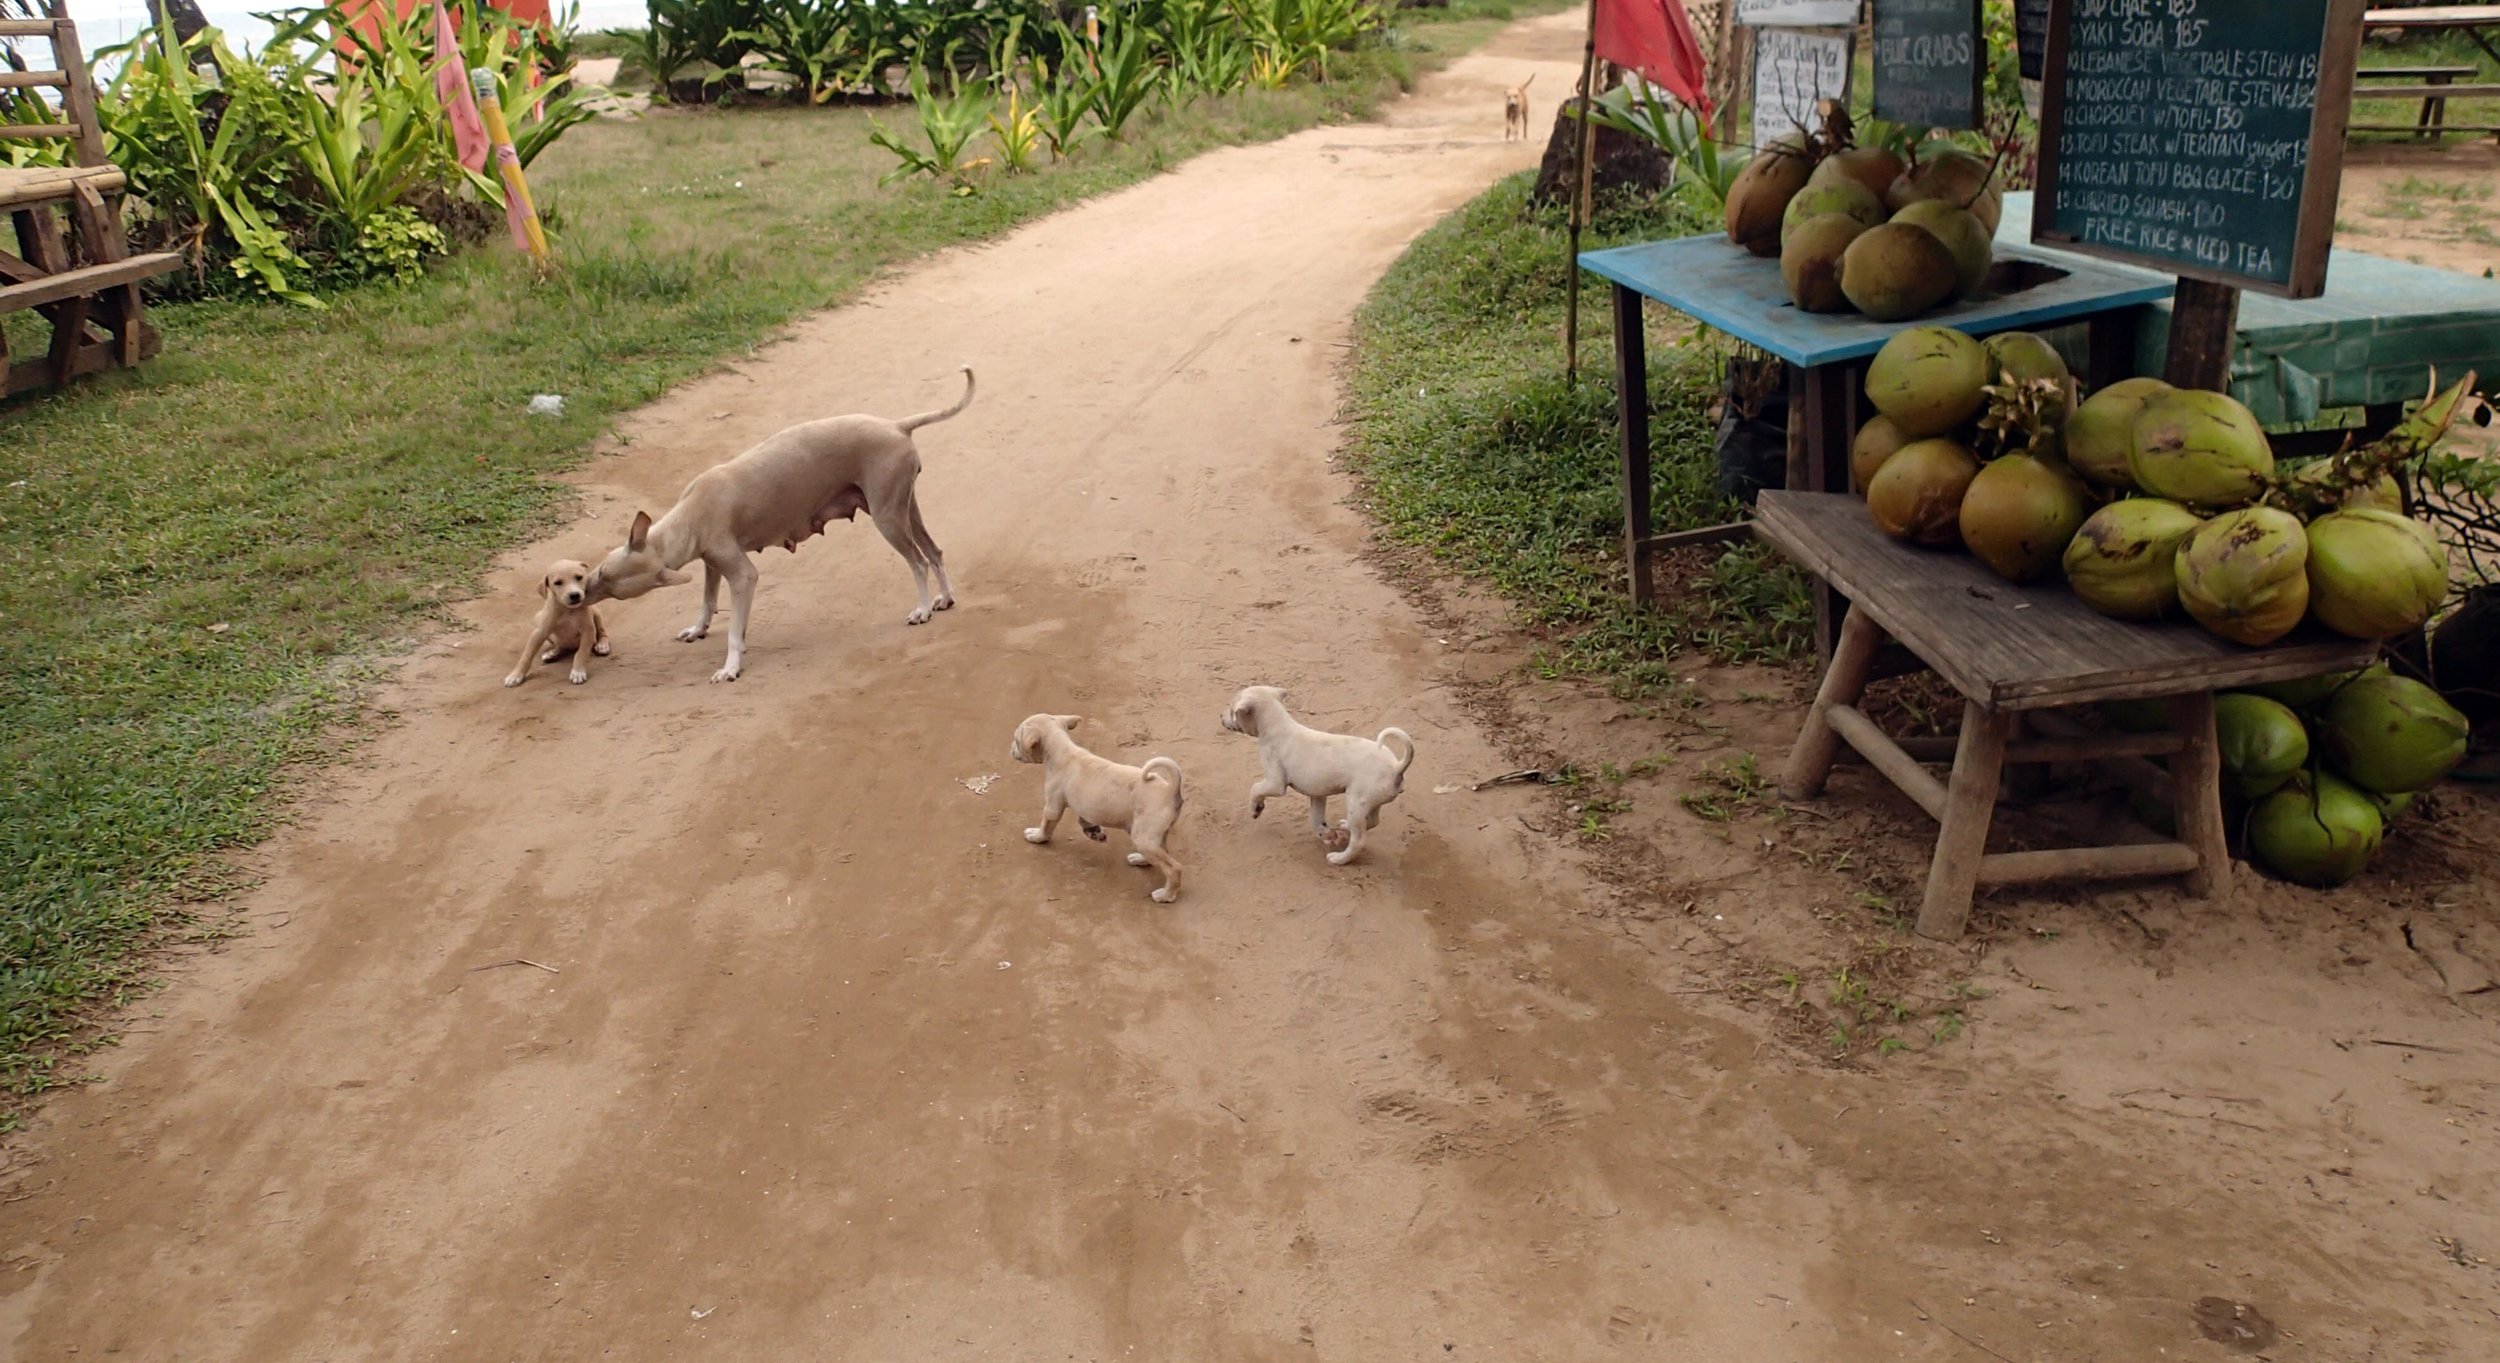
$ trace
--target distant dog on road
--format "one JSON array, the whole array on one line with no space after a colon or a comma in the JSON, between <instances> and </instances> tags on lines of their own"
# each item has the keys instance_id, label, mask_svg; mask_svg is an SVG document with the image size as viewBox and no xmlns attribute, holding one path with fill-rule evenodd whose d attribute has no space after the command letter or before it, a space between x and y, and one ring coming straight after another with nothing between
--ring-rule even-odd
<instances>
[{"instance_id":1,"label":"distant dog on road","mask_svg":"<svg viewBox=\"0 0 2500 1363\"><path fill-rule=\"evenodd\" d=\"M1364 833L1378 824L1379 810L1402 793L1403 777L1415 758L1415 743L1402 729L1386 728L1374 739L1329 733L1302 725L1284 708L1284 691L1273 686L1252 686L1240 690L1220 720L1223 728L1257 738L1264 775L1251 791L1251 817L1260 817L1267 799L1297 792L1308 799L1312 830L1329 852L1327 860L1342 867L1361 854ZM1327 800L1340 793L1347 799L1342 827L1332 829L1327 820Z\"/></svg>"},{"instance_id":2,"label":"distant dog on road","mask_svg":"<svg viewBox=\"0 0 2500 1363\"><path fill-rule=\"evenodd\" d=\"M551 564L537 588L545 601L515 666L504 680L505 687L519 686L536 662L551 662L568 653L573 656L569 679L575 686L587 682L586 658L592 655L606 656L611 652L607 631L587 592L588 566L578 561L561 560Z\"/></svg>"},{"instance_id":3,"label":"distant dog on road","mask_svg":"<svg viewBox=\"0 0 2500 1363\"><path fill-rule=\"evenodd\" d=\"M675 570L700 557L705 565L702 614L676 637L687 643L706 638L723 578L731 586L733 613L725 663L711 679L733 683L741 674L748 620L758 573L749 556L775 544L792 551L836 519L849 520L863 508L914 574L919 601L905 623L917 625L955 604L940 552L927 530L916 502L916 479L923 466L911 436L917 428L954 417L970 406L974 391L973 373L967 366L965 394L953 407L896 420L856 414L793 425L695 478L658 522L638 510L624 545L611 552L591 574L590 599L628 599L690 579ZM928 580L933 572L939 589L933 599Z\"/></svg>"},{"instance_id":4,"label":"distant dog on road","mask_svg":"<svg viewBox=\"0 0 2500 1363\"><path fill-rule=\"evenodd\" d=\"M1526 139L1529 134L1529 108L1527 91L1534 78L1534 72L1518 85L1507 89L1504 95L1505 141Z\"/></svg>"},{"instance_id":5,"label":"distant dog on road","mask_svg":"<svg viewBox=\"0 0 2500 1363\"><path fill-rule=\"evenodd\" d=\"M1044 799L1042 824L1024 831L1028 842L1046 845L1063 813L1074 812L1081 832L1094 841L1105 841L1105 827L1128 831L1135 849L1126 857L1130 866L1151 866L1163 873L1164 885L1149 892L1155 902L1170 904L1178 897L1182 868L1164 846L1183 808L1182 771L1172 759L1157 755L1138 768L1116 763L1084 749L1069 733L1083 721L1080 716L1035 714L1018 725L1011 740L1010 759L1020 763L1040 763L1044 768Z\"/></svg>"}]
</instances>

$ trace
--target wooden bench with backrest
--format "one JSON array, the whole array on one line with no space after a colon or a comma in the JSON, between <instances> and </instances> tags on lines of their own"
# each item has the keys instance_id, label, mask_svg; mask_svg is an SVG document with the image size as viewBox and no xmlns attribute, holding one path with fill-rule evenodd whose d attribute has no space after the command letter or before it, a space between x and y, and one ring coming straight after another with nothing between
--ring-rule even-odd
<instances>
[{"instance_id":1,"label":"wooden bench with backrest","mask_svg":"<svg viewBox=\"0 0 2500 1363\"><path fill-rule=\"evenodd\" d=\"M41 360L12 362L5 329L0 329L0 396L67 382L82 374L135 365L155 355L162 341L144 318L139 282L181 267L184 257L174 252L131 254L119 215L127 176L107 160L89 75L64 0L50 0L49 17L0 19L0 38L47 40L52 49L53 69L20 69L25 53L0 72L0 99L17 118L0 117L0 141L59 140L69 143L68 165L0 168L0 207L15 227L17 253L0 250L0 316L32 309L51 324L51 347Z\"/></svg>"},{"instance_id":2,"label":"wooden bench with backrest","mask_svg":"<svg viewBox=\"0 0 2500 1363\"><path fill-rule=\"evenodd\" d=\"M2429 138L2445 131L2446 102L2450 87L2477 74L2478 68L2468 65L2426 65L2416 66L2362 67L2355 73L2358 81L2404 81L2417 83L2402 90L2380 90L2356 91L2356 98L2420 98L2420 115L2412 127L2418 138ZM2363 130L2404 130L2394 125L2355 125Z\"/></svg>"}]
</instances>

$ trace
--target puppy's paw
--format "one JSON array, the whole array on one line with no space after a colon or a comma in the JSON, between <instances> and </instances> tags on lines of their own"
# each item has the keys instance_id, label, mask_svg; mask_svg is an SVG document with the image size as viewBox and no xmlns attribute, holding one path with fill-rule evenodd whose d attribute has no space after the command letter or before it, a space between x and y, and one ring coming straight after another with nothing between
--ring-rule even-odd
<instances>
[{"instance_id":1,"label":"puppy's paw","mask_svg":"<svg viewBox=\"0 0 2500 1363\"><path fill-rule=\"evenodd\" d=\"M1158 888L1150 891L1150 899L1161 904L1170 904L1176 902L1177 892L1164 888Z\"/></svg>"},{"instance_id":2,"label":"puppy's paw","mask_svg":"<svg viewBox=\"0 0 2500 1363\"><path fill-rule=\"evenodd\" d=\"M691 643L708 637L708 624L691 626L680 630L675 636L678 641Z\"/></svg>"},{"instance_id":3,"label":"puppy's paw","mask_svg":"<svg viewBox=\"0 0 2500 1363\"><path fill-rule=\"evenodd\" d=\"M1328 853L1326 859L1331 865L1342 866L1349 864L1355 857L1355 852L1350 849Z\"/></svg>"},{"instance_id":4,"label":"puppy's paw","mask_svg":"<svg viewBox=\"0 0 2500 1363\"><path fill-rule=\"evenodd\" d=\"M1128 864L1134 867L1144 867L1152 864L1142 853L1132 852L1126 858Z\"/></svg>"},{"instance_id":5,"label":"puppy's paw","mask_svg":"<svg viewBox=\"0 0 2500 1363\"><path fill-rule=\"evenodd\" d=\"M1024 829L1024 836L1028 842L1036 844L1048 844L1048 835L1044 829L1037 827Z\"/></svg>"},{"instance_id":6,"label":"puppy's paw","mask_svg":"<svg viewBox=\"0 0 2500 1363\"><path fill-rule=\"evenodd\" d=\"M1254 797L1251 803L1250 812L1251 818L1258 819L1264 811L1265 797Z\"/></svg>"},{"instance_id":7,"label":"puppy's paw","mask_svg":"<svg viewBox=\"0 0 2500 1363\"><path fill-rule=\"evenodd\" d=\"M1318 835L1319 840L1325 848L1338 849L1346 847L1350 839L1348 833L1342 826L1327 828Z\"/></svg>"},{"instance_id":8,"label":"puppy's paw","mask_svg":"<svg viewBox=\"0 0 2500 1363\"><path fill-rule=\"evenodd\" d=\"M712 683L724 683L737 681L741 675L741 670L736 667L725 666L713 673L710 679Z\"/></svg>"},{"instance_id":9,"label":"puppy's paw","mask_svg":"<svg viewBox=\"0 0 2500 1363\"><path fill-rule=\"evenodd\" d=\"M935 609L941 611L951 609L956 605L956 599L950 594L945 594L937 597L933 604Z\"/></svg>"},{"instance_id":10,"label":"puppy's paw","mask_svg":"<svg viewBox=\"0 0 2500 1363\"><path fill-rule=\"evenodd\" d=\"M1101 842L1106 840L1106 835L1101 826L1079 820L1079 828L1087 838L1094 841Z\"/></svg>"},{"instance_id":11,"label":"puppy's paw","mask_svg":"<svg viewBox=\"0 0 2500 1363\"><path fill-rule=\"evenodd\" d=\"M588 679L588 673L584 670L577 668L569 673L569 682L576 686L585 684Z\"/></svg>"},{"instance_id":12,"label":"puppy's paw","mask_svg":"<svg viewBox=\"0 0 2500 1363\"><path fill-rule=\"evenodd\" d=\"M541 653L538 660L542 664L549 663L557 659L560 655L560 650L551 646Z\"/></svg>"},{"instance_id":13,"label":"puppy's paw","mask_svg":"<svg viewBox=\"0 0 2500 1363\"><path fill-rule=\"evenodd\" d=\"M523 683L524 677L521 673L515 672L504 678L502 684L506 687L517 687Z\"/></svg>"},{"instance_id":14,"label":"puppy's paw","mask_svg":"<svg viewBox=\"0 0 2500 1363\"><path fill-rule=\"evenodd\" d=\"M597 656L605 657L611 655L612 647L608 641L602 640L593 647L592 653Z\"/></svg>"},{"instance_id":15,"label":"puppy's paw","mask_svg":"<svg viewBox=\"0 0 2500 1363\"><path fill-rule=\"evenodd\" d=\"M908 626L912 626L927 623L931 617L929 608L924 607L916 608L907 615L904 622Z\"/></svg>"}]
</instances>

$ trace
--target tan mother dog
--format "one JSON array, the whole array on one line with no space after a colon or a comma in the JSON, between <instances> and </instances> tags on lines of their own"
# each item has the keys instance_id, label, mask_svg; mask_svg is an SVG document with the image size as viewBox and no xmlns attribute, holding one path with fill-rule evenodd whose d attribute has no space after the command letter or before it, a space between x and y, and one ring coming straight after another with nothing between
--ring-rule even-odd
<instances>
[{"instance_id":1,"label":"tan mother dog","mask_svg":"<svg viewBox=\"0 0 2500 1363\"><path fill-rule=\"evenodd\" d=\"M1164 885L1149 892L1154 901L1169 904L1177 899L1183 869L1164 847L1183 807L1182 771L1172 759L1157 755L1138 768L1116 763L1084 749L1069 734L1083 720L1078 716L1035 714L1018 725L1011 739L1010 758L1018 763L1041 763L1044 768L1043 823L1024 832L1028 842L1046 845L1063 813L1074 812L1081 831L1092 840L1105 841L1104 828L1127 830L1135 848L1126 859L1131 866L1151 866L1163 873Z\"/></svg>"},{"instance_id":2,"label":"tan mother dog","mask_svg":"<svg viewBox=\"0 0 2500 1363\"><path fill-rule=\"evenodd\" d=\"M587 658L592 655L607 656L611 651L606 628L587 592L588 566L578 561L560 560L551 565L539 584L539 593L545 600L517 662L503 682L508 687L521 685L535 662L551 662L568 653L573 657L569 680L577 686L588 681Z\"/></svg>"},{"instance_id":3,"label":"tan mother dog","mask_svg":"<svg viewBox=\"0 0 2500 1363\"><path fill-rule=\"evenodd\" d=\"M1220 721L1225 729L1257 737L1264 775L1251 791L1251 817L1260 817L1267 799L1295 792L1307 797L1312 829L1324 846L1333 848L1326 860L1341 867L1361 854L1364 834L1377 825L1380 809L1402 793L1404 775L1415 758L1415 744L1402 729L1386 728L1374 739L1329 733L1299 724L1284 707L1285 692L1273 686L1250 686L1238 693ZM1342 828L1331 829L1326 814L1328 798L1341 794L1347 799Z\"/></svg>"},{"instance_id":4,"label":"tan mother dog","mask_svg":"<svg viewBox=\"0 0 2500 1363\"><path fill-rule=\"evenodd\" d=\"M637 511L624 545L610 553L591 574L591 599L630 599L689 579L675 570L700 557L705 566L702 614L676 637L687 643L707 637L722 579L730 582L733 612L725 664L711 678L719 683L740 677L757 570L748 556L776 544L795 553L798 544L863 509L913 572L919 601L905 623L919 624L955 603L940 552L927 530L916 502L916 479L923 466L911 436L917 428L954 417L970 406L974 391L972 370L964 367L965 393L955 406L898 420L852 414L795 425L694 478L671 509L656 522ZM933 572L938 590L933 600L929 579Z\"/></svg>"}]
</instances>

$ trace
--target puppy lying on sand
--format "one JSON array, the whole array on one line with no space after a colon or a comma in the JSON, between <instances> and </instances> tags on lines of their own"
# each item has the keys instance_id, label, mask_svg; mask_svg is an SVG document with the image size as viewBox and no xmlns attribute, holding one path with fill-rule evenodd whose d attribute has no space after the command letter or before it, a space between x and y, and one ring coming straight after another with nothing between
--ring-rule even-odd
<instances>
[{"instance_id":1,"label":"puppy lying on sand","mask_svg":"<svg viewBox=\"0 0 2500 1363\"><path fill-rule=\"evenodd\" d=\"M589 565L573 560L560 560L551 565L537 588L545 600L514 669L503 680L506 687L520 686L536 662L551 662L570 652L573 662L568 680L577 685L587 682L587 658L593 654L606 657L611 651L607 630L588 594Z\"/></svg>"},{"instance_id":2,"label":"puppy lying on sand","mask_svg":"<svg viewBox=\"0 0 2500 1363\"><path fill-rule=\"evenodd\" d=\"M1182 771L1171 758L1156 756L1137 768L1113 762L1084 749L1069 734L1083 720L1078 716L1035 714L1018 725L1011 740L1010 759L1020 763L1040 763L1044 768L1043 823L1024 832L1029 842L1046 845L1062 813L1074 812L1081 831L1091 840L1105 841L1105 827L1128 831L1135 849L1126 857L1131 866L1151 866L1163 873L1164 883L1149 893L1154 902L1170 904L1178 897L1182 868L1164 847L1183 806Z\"/></svg>"},{"instance_id":3,"label":"puppy lying on sand","mask_svg":"<svg viewBox=\"0 0 2500 1363\"><path fill-rule=\"evenodd\" d=\"M1302 725L1284 708L1284 691L1273 686L1250 686L1238 693L1220 721L1225 729L1257 737L1264 775L1251 791L1251 816L1259 817L1268 798L1297 792L1308 799L1312 830L1324 846L1333 848L1326 860L1341 867L1360 855L1365 832L1377 825L1380 809L1402 793L1403 776L1415 757L1415 744L1403 730L1386 728L1374 739L1329 733ZM1326 812L1328 798L1341 794L1346 797L1345 818L1339 829L1329 827Z\"/></svg>"}]
</instances>

